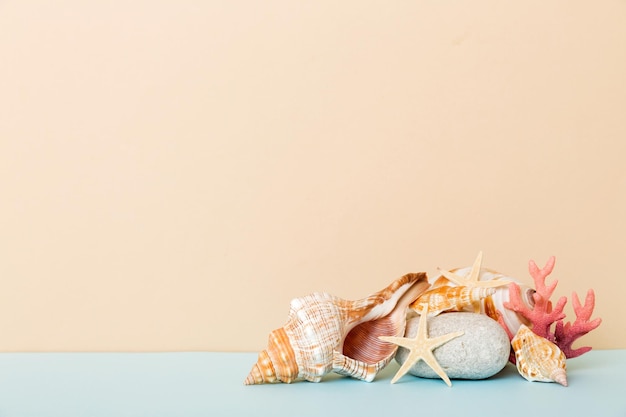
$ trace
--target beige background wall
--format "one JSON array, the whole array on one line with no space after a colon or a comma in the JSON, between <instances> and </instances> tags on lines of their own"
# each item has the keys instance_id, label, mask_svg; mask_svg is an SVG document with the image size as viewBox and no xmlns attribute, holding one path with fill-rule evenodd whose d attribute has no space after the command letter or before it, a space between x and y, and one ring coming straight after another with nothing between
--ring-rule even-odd
<instances>
[{"instance_id":1,"label":"beige background wall","mask_svg":"<svg viewBox=\"0 0 626 417\"><path fill-rule=\"evenodd\" d=\"M290 298L321 290L347 298L365 297L406 272L470 265L479 250L484 250L486 265L531 283L526 267L529 258L543 265L551 254L558 258L552 279L559 279L558 296L596 288L596 316L604 319L603 325L579 342L599 348L626 348L623 299L626 237L626 3L622 1L319 1L16 1L0 1L0 351L99 350L257 350L265 346L267 333L285 321ZM566 312L573 319L570 300Z\"/></svg>"}]
</instances>

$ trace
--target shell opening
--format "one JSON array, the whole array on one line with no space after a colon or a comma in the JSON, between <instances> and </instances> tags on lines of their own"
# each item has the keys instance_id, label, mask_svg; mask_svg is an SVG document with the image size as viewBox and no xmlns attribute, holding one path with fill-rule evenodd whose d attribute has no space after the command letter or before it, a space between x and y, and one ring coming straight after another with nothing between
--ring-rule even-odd
<instances>
[{"instance_id":1,"label":"shell opening","mask_svg":"<svg viewBox=\"0 0 626 417\"><path fill-rule=\"evenodd\" d=\"M535 305L534 295L536 292L534 289L530 288L524 292L524 302L529 306L527 307L533 308Z\"/></svg>"},{"instance_id":2,"label":"shell opening","mask_svg":"<svg viewBox=\"0 0 626 417\"><path fill-rule=\"evenodd\" d=\"M378 339L378 335L395 335L399 331L391 320L380 319L375 321L364 323L354 328L347 336L344 342L342 353L349 358L369 364L374 364L388 357L394 353L397 347L393 344L382 341Z\"/></svg>"},{"instance_id":3,"label":"shell opening","mask_svg":"<svg viewBox=\"0 0 626 417\"><path fill-rule=\"evenodd\" d=\"M429 287L425 272L416 274L407 274L406 277L411 277L405 288L397 292L400 298L392 302L393 308L388 314L377 319L360 323L348 332L343 342L342 353L349 358L369 364L374 364L392 356L396 352L397 346L388 342L381 341L377 336L402 336L406 325L406 314L408 305L413 301Z\"/></svg>"}]
</instances>

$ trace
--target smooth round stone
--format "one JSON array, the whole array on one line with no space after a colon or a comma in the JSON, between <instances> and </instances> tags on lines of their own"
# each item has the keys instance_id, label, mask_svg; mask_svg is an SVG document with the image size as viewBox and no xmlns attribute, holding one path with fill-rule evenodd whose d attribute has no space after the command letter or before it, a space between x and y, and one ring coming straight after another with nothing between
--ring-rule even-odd
<instances>
[{"instance_id":1,"label":"smooth round stone","mask_svg":"<svg viewBox=\"0 0 626 417\"><path fill-rule=\"evenodd\" d=\"M497 322L485 315L473 313L459 312L441 314L435 317L429 317L427 322L428 336L432 338L459 331L464 331L463 335L453 339L433 350L433 354L450 379L484 379L494 375L503 369L508 362L510 349L510 342L506 333ZM421 359L409 369L409 373L416 376L428 378L441 378ZM407 321L405 337L412 337L416 335L419 322L419 316ZM395 357L398 363L403 364L407 357L409 352L406 348L399 347Z\"/></svg>"}]
</instances>

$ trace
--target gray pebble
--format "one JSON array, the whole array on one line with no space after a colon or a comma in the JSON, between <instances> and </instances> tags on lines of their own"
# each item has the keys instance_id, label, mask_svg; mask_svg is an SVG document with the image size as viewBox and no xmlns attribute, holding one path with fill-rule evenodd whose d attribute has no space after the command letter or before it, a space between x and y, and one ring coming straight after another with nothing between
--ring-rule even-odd
<instances>
[{"instance_id":1,"label":"gray pebble","mask_svg":"<svg viewBox=\"0 0 626 417\"><path fill-rule=\"evenodd\" d=\"M510 342L506 333L497 322L485 315L465 312L443 313L435 317L428 317L428 336L431 338L459 331L465 331L464 335L460 336L433 350L433 354L448 376L455 379L484 379L496 374L504 368L509 358ZM417 364L413 365L409 371L412 375L428 378L440 378L424 361L420 360ZM416 335L419 322L419 316L407 321L405 337L412 337ZM408 355L408 350L400 346L395 357L398 363L403 364Z\"/></svg>"}]
</instances>

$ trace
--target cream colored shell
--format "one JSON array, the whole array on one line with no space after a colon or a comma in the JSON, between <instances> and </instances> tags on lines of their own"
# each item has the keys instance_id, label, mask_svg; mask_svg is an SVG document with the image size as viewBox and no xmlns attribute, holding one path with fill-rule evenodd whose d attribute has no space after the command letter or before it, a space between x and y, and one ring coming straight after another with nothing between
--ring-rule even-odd
<instances>
[{"instance_id":1,"label":"cream colored shell","mask_svg":"<svg viewBox=\"0 0 626 417\"><path fill-rule=\"evenodd\" d=\"M566 362L566 358L564 354L557 345L544 338L537 335L525 325L522 325L513 339L511 343L516 357L516 364L518 371L523 377L529 381L556 382L567 387Z\"/></svg>"},{"instance_id":2,"label":"cream colored shell","mask_svg":"<svg viewBox=\"0 0 626 417\"><path fill-rule=\"evenodd\" d=\"M397 346L393 344L379 340L377 336L402 336L405 330L407 306L429 287L425 273L410 273L396 280L384 289L364 299L356 301L345 300L326 293L315 293L292 300L288 320L284 326L271 332L267 348L260 353L257 361L245 381L246 385L277 382L289 383L299 379L318 383L324 375L333 372L367 381L373 380L377 373L393 359Z\"/></svg>"}]
</instances>

